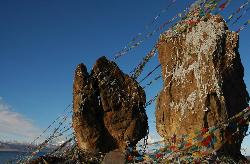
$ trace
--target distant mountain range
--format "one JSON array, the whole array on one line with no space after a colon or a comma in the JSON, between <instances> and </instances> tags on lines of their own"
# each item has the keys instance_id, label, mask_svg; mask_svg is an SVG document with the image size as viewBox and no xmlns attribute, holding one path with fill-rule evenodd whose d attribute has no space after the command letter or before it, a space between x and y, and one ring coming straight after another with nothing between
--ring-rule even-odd
<instances>
[{"instance_id":1,"label":"distant mountain range","mask_svg":"<svg viewBox=\"0 0 250 164\"><path fill-rule=\"evenodd\" d=\"M36 148L36 145L31 145L23 143L10 142L6 142L0 141L0 151L12 151L21 152L25 152L29 151L28 148L29 146L31 151L33 149ZM50 145L44 149L43 152L45 152L50 151L50 150L55 148L57 146L53 145Z\"/></svg>"}]
</instances>

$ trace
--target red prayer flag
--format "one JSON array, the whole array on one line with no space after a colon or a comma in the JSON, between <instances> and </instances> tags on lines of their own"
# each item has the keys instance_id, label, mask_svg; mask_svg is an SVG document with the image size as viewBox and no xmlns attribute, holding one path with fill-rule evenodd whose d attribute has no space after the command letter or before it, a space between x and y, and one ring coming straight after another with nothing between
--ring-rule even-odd
<instances>
[{"instance_id":1,"label":"red prayer flag","mask_svg":"<svg viewBox=\"0 0 250 164\"><path fill-rule=\"evenodd\" d=\"M133 158L130 154L127 158L128 161L132 161L133 159Z\"/></svg>"},{"instance_id":2,"label":"red prayer flag","mask_svg":"<svg viewBox=\"0 0 250 164\"><path fill-rule=\"evenodd\" d=\"M193 145L191 143L187 143L186 142L185 147L189 147Z\"/></svg>"},{"instance_id":3,"label":"red prayer flag","mask_svg":"<svg viewBox=\"0 0 250 164\"><path fill-rule=\"evenodd\" d=\"M158 153L157 155L156 153L156 158L162 158L163 156L163 154Z\"/></svg>"},{"instance_id":4,"label":"red prayer flag","mask_svg":"<svg viewBox=\"0 0 250 164\"><path fill-rule=\"evenodd\" d=\"M202 146L208 147L212 140L212 137L210 136L206 137L202 142Z\"/></svg>"},{"instance_id":5,"label":"red prayer flag","mask_svg":"<svg viewBox=\"0 0 250 164\"><path fill-rule=\"evenodd\" d=\"M169 149L173 151L177 150L176 149L176 146L170 146Z\"/></svg>"},{"instance_id":6,"label":"red prayer flag","mask_svg":"<svg viewBox=\"0 0 250 164\"><path fill-rule=\"evenodd\" d=\"M226 6L228 4L229 0L227 0L227 1L219 6L219 7L222 11Z\"/></svg>"},{"instance_id":7,"label":"red prayer flag","mask_svg":"<svg viewBox=\"0 0 250 164\"><path fill-rule=\"evenodd\" d=\"M207 128L203 128L201 131L203 134L209 131L209 129Z\"/></svg>"}]
</instances>

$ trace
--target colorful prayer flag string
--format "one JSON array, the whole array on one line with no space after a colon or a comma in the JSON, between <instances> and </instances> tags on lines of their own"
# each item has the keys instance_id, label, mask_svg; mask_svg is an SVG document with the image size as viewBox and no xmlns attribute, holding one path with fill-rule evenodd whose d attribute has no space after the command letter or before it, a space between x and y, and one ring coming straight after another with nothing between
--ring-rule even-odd
<instances>
[{"instance_id":1,"label":"colorful prayer flag string","mask_svg":"<svg viewBox=\"0 0 250 164\"><path fill-rule=\"evenodd\" d=\"M146 25L145 28L146 29L150 28L150 26L151 26L156 22L158 18L160 18L162 14L166 12L176 1L177 0L171 0L171 3L166 6L168 7L166 7L159 12L160 13L156 15L151 22ZM141 37L143 33L139 32L141 33L136 34L138 35L134 37L131 41L131 42L128 43L126 47L125 45L125 48L130 46L135 43L136 39L137 41L139 37L140 39L140 35Z\"/></svg>"},{"instance_id":2,"label":"colorful prayer flag string","mask_svg":"<svg viewBox=\"0 0 250 164\"><path fill-rule=\"evenodd\" d=\"M24 149L26 149L26 153L27 152L31 151L32 145L45 134L48 130L52 128L52 126L58 122L59 120L59 125L61 121L64 120L65 116L66 116L72 112L72 110L68 111L72 105L72 103L70 104L65 108L63 112L66 114L64 114L62 115L57 117L42 133L38 136ZM16 158L18 160L24 155L18 154ZM65 113L66 111L67 113Z\"/></svg>"},{"instance_id":3,"label":"colorful prayer flag string","mask_svg":"<svg viewBox=\"0 0 250 164\"><path fill-rule=\"evenodd\" d=\"M149 61L154 55L157 50L157 46L160 44L158 42L157 45L155 45L153 49L144 57L142 62L131 72L133 72L132 77L136 79L137 78L139 77L147 62L149 62ZM224 10L228 5L231 1L232 0L227 0L227 1L223 3L223 8L220 10ZM176 32L175 26L177 25L175 25L171 27L176 34L180 34L184 32L186 30L180 30L182 31ZM189 24L194 24L195 26L198 22L198 20L194 21L196 20L188 20ZM194 11L188 11L190 12L183 17L184 18L186 19L188 14L190 17L190 13L195 12L197 12L196 9L191 9ZM201 17L205 14L201 12L200 11L198 15ZM207 2L203 2L205 7L205 4L211 2L209 1L205 1ZM139 41L136 45L134 45L135 47L141 44L140 43ZM163 28L164 27L160 27L156 30ZM213 10L211 9L208 11L212 11ZM214 11L216 8L213 9ZM180 14L176 14L178 15ZM177 17L179 16L175 16Z\"/></svg>"},{"instance_id":4,"label":"colorful prayer flag string","mask_svg":"<svg viewBox=\"0 0 250 164\"><path fill-rule=\"evenodd\" d=\"M163 76L159 75L157 76L152 80L148 83L147 82L146 86L143 87L144 90L147 86L149 86L154 82L158 80Z\"/></svg>"},{"instance_id":5,"label":"colorful prayer flag string","mask_svg":"<svg viewBox=\"0 0 250 164\"><path fill-rule=\"evenodd\" d=\"M231 24L234 25L245 15L247 15L245 14L249 11L250 7L248 7L241 15L236 18L236 20Z\"/></svg>"},{"instance_id":6,"label":"colorful prayer flag string","mask_svg":"<svg viewBox=\"0 0 250 164\"><path fill-rule=\"evenodd\" d=\"M221 10L221 11L225 9L229 4L231 1L232 0L226 0L224 3L219 6L219 10Z\"/></svg>"},{"instance_id":7,"label":"colorful prayer flag string","mask_svg":"<svg viewBox=\"0 0 250 164\"><path fill-rule=\"evenodd\" d=\"M171 3L168 4L166 8L162 9L159 13L159 14L156 15L151 22L146 25L144 29L145 29L144 31L137 34L124 48L116 53L115 54L115 60L124 55L132 49L136 48L137 47L147 39L154 35L156 32L163 28L163 26L154 30L153 32L148 32L147 34L146 31L149 27L150 27L160 18L162 14L166 12L177 0L171 0ZM164 27L172 21L174 21L174 19L169 19L171 20L167 21L169 23L164 23ZM143 32L144 34L145 32L144 37L141 36L143 36ZM142 38L141 39L141 40L138 39Z\"/></svg>"},{"instance_id":8,"label":"colorful prayer flag string","mask_svg":"<svg viewBox=\"0 0 250 164\"><path fill-rule=\"evenodd\" d=\"M155 68L146 75L139 83L141 83L146 79L155 71L159 68L160 68L161 64L158 64Z\"/></svg>"},{"instance_id":9,"label":"colorful prayer flag string","mask_svg":"<svg viewBox=\"0 0 250 164\"><path fill-rule=\"evenodd\" d=\"M244 3L234 12L229 16L228 17L226 21L226 23L228 23L235 17L233 16L237 16L235 15L241 12L239 11L243 11L241 10L243 9L247 6L249 5L250 0L248 0L248 1Z\"/></svg>"},{"instance_id":10,"label":"colorful prayer flag string","mask_svg":"<svg viewBox=\"0 0 250 164\"><path fill-rule=\"evenodd\" d=\"M61 129L60 128L67 119L68 117L68 115L66 115L62 118L64 119L60 122L58 127L54 129L51 135L44 140L46 141L44 141L35 148L32 153L24 158L25 161L27 162L31 160L34 156L47 146L49 142L56 138L57 138L61 136L66 132L70 130L71 130L72 127L70 122L69 126L70 125L69 127L65 126ZM20 160L20 162L23 162L23 160Z\"/></svg>"},{"instance_id":11,"label":"colorful prayer flag string","mask_svg":"<svg viewBox=\"0 0 250 164\"><path fill-rule=\"evenodd\" d=\"M147 107L153 103L157 98L159 95L158 93L157 95L150 99L145 105L145 107Z\"/></svg>"},{"instance_id":12,"label":"colorful prayer flag string","mask_svg":"<svg viewBox=\"0 0 250 164\"><path fill-rule=\"evenodd\" d=\"M191 5L187 5L189 6L184 9L186 10L183 10L183 12L177 14L173 17L165 22L160 26L151 32L147 33L144 38L143 38L137 42L133 44L128 47L126 47L122 50L118 52L115 54L115 58L114 58L115 60L129 52L131 50L137 47L146 40L163 29L165 27L176 20L178 18L183 18L181 19L185 18L185 16L187 12L190 9ZM141 36L141 33L140 34Z\"/></svg>"},{"instance_id":13,"label":"colorful prayer flag string","mask_svg":"<svg viewBox=\"0 0 250 164\"><path fill-rule=\"evenodd\" d=\"M122 56L126 54L133 49L136 48L141 45L144 41L148 39L157 33L165 27L176 20L178 17L178 13L177 15L165 22L160 26L156 29L151 32L147 33L142 39L137 42L133 44L128 47L126 47L122 50L118 52L115 54L115 58L114 58L115 60Z\"/></svg>"},{"instance_id":14,"label":"colorful prayer flag string","mask_svg":"<svg viewBox=\"0 0 250 164\"><path fill-rule=\"evenodd\" d=\"M243 30L248 26L249 23L250 25L250 20L247 21L235 32L239 33Z\"/></svg>"},{"instance_id":15,"label":"colorful prayer flag string","mask_svg":"<svg viewBox=\"0 0 250 164\"><path fill-rule=\"evenodd\" d=\"M157 161L160 159L172 159L172 157L177 158L177 156L179 160L182 158L190 158L190 156L192 160L197 159L201 156L203 157L210 154L212 154L208 152L208 150L213 148L213 145L215 145L217 141L216 137L214 136L214 132L219 129L223 129L231 122L237 122L237 125L240 121L241 120L245 120L245 122L249 122L250 116L250 108L248 107L234 116L230 118L226 121L224 122L209 128L203 128L196 133L187 135L183 135L180 140L176 137L176 136L170 140L175 142L179 141L179 145L174 144L170 145L166 145L163 147L159 149L154 149L154 153L148 154L149 155L146 154L142 157L143 161ZM160 141L147 145L154 145L158 144L165 143L165 141ZM223 143L229 142L228 141L230 140L226 137ZM232 135L236 135L240 132L239 131L235 131ZM129 157L132 158L129 160L131 160L135 159L133 157ZM181 159L186 161L188 160L186 159ZM250 134L244 134L246 135L244 136L248 135ZM187 154L187 156L184 155ZM189 155L192 154L191 156Z\"/></svg>"},{"instance_id":16,"label":"colorful prayer flag string","mask_svg":"<svg viewBox=\"0 0 250 164\"><path fill-rule=\"evenodd\" d=\"M201 132L194 137L190 138L190 142L185 143L182 147L171 146L171 151L175 151L180 152L181 149L186 148L194 152L199 151L200 147L205 147L210 148L211 144L216 142L210 133L211 133L220 128L226 127L228 123L226 123L207 129L202 129ZM155 55L156 51L157 51L155 45L154 47L147 56L143 58L143 60L133 71L133 77L136 78L140 75L147 62ZM54 130L52 135L47 139L38 147L39 149L34 151L32 154L33 155L37 154L43 147L47 145L50 140L50 138L53 134L54 137L62 135L67 130L71 128L70 126L69 128L65 126L62 128L60 127L64 125L60 123L58 128ZM250 112L244 110L244 112L238 114L232 118L230 118L228 122L231 121L239 121L238 118L242 118L243 122L248 119L249 119ZM229 4L232 0L227 0L222 4L218 6L219 1L215 1L210 0L212 1L202 1L205 3L211 2L212 5L217 6L220 11L224 10ZM134 39L128 44L130 48L123 52L127 53L130 50L134 48L139 46L144 40L140 40L139 42L135 42L139 39L140 39L141 35L138 35L140 36ZM243 24L237 31L238 32L242 31L249 23L250 25L250 20L249 20ZM151 99L146 103L146 107L150 105L155 101L158 96L157 94L155 97ZM144 81L145 79L151 75L156 69L160 67L160 65L158 65L155 69L147 74L140 82ZM148 33L144 38L148 38L155 34L155 33L159 31L154 32L155 30L152 32ZM157 153L159 154L155 154L156 158L162 158L164 157L164 153ZM244 12L241 16L237 17L235 21L236 22L247 12L249 8L244 11ZM178 16L172 18L171 21L174 20L173 21L179 17L181 17L182 13L180 13L176 15ZM244 7L240 6L240 8L234 13L239 13L246 5ZM228 20L230 20L237 14L233 14L228 17ZM162 30L165 26L165 22L163 25L157 28L157 29ZM195 24L194 20L191 20L187 22L190 24ZM51 124L47 129L44 130L44 133L49 129L51 128ZM212 11L216 9L211 7L209 11ZM157 80L162 76L156 76L158 77L153 80ZM158 16L154 18L153 22L157 20ZM151 82L146 85L152 85L152 80ZM166 25L169 24L167 21ZM36 138L35 141L37 140Z\"/></svg>"},{"instance_id":17,"label":"colorful prayer flag string","mask_svg":"<svg viewBox=\"0 0 250 164\"><path fill-rule=\"evenodd\" d=\"M152 57L156 55L155 54L157 50L156 44L151 51L147 54L139 64L132 72L133 72L132 77L133 78L135 79L138 78L138 77L141 73L145 66Z\"/></svg>"}]
</instances>

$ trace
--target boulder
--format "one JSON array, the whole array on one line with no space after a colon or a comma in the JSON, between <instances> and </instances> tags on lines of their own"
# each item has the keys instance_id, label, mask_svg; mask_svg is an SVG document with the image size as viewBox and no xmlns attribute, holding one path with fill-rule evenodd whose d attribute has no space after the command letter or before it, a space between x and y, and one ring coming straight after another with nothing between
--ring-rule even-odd
<instances>
[{"instance_id":1,"label":"boulder","mask_svg":"<svg viewBox=\"0 0 250 164\"><path fill-rule=\"evenodd\" d=\"M158 46L159 56L159 60L162 66L163 88L157 100L156 111L156 125L158 133L168 141L174 136L180 137L183 135L189 135L193 134L197 131L211 127L227 121L231 117L240 112L248 106L249 98L243 78L244 74L244 69L241 63L240 55L238 51L239 45L239 37L237 33L230 31L222 17L218 15L207 15L200 19L184 20L171 29L162 34ZM244 130L240 129L236 138L233 139L229 137L238 129L234 124L227 127L228 128L221 129L215 132L214 136L217 142L213 146L212 151L220 151L231 154L240 154L240 148L243 137ZM183 31L178 34L178 30Z\"/></svg>"},{"instance_id":2,"label":"boulder","mask_svg":"<svg viewBox=\"0 0 250 164\"><path fill-rule=\"evenodd\" d=\"M120 151L121 150L116 150L112 151L106 154L103 161L102 160L102 164L125 164L126 162L126 155L125 153Z\"/></svg>"},{"instance_id":3,"label":"boulder","mask_svg":"<svg viewBox=\"0 0 250 164\"><path fill-rule=\"evenodd\" d=\"M146 113L144 107L146 100L145 94L141 86L133 79L121 71L115 63L108 60L104 57L100 57L94 66L90 74L88 72L84 64L79 64L76 68L73 89L73 126L78 146L81 150L107 152L117 149L124 151L127 147L129 143L131 146L135 146L138 141L147 135L148 126Z\"/></svg>"}]
</instances>

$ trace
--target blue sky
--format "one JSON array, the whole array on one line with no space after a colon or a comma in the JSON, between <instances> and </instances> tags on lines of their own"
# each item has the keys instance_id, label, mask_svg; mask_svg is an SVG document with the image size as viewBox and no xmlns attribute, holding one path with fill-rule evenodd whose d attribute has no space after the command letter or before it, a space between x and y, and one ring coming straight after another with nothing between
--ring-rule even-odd
<instances>
[{"instance_id":1,"label":"blue sky","mask_svg":"<svg viewBox=\"0 0 250 164\"><path fill-rule=\"evenodd\" d=\"M124 1L120 0L76 0L72 1L66 0L21 0L1 0L0 3L0 73L1 77L0 94L0 112L5 111L0 117L19 121L0 126L0 139L28 139L23 135L28 133L30 138L36 136L40 131L48 126L56 117L62 113L66 106L72 102L72 92L73 72L77 65L82 62L86 64L90 70L98 57L105 55L110 59L113 59L115 53L121 49L138 33L144 31L145 25L152 21L159 11L168 5L171 0L128 0ZM139 47L116 61L120 67L124 72L129 73L152 47L159 36L158 33ZM250 44L249 40L250 32L249 28L241 32L240 41L240 51L242 62L245 68L245 82L249 91L250 85L250 58L248 52L250 52ZM177 13L182 11L188 3L192 1L177 0L176 4L160 17L159 23L152 27L152 29L172 17ZM154 112L154 105L147 107L151 132L155 135ZM146 89L148 100L155 95L159 90L161 86L161 81ZM243 0L233 0L232 4L223 13L224 16L228 16L239 7ZM141 77L158 64L155 56L145 69ZM240 25L250 18L248 12L238 24L230 27L231 30L237 30ZM243 145L250 147L250 137ZM156 73L152 78L158 74Z\"/></svg>"}]
</instances>

